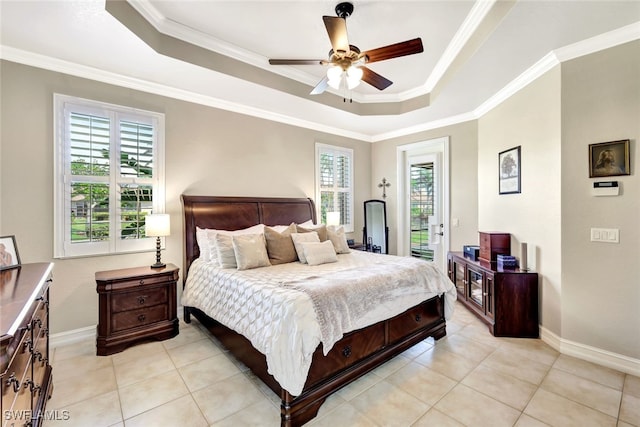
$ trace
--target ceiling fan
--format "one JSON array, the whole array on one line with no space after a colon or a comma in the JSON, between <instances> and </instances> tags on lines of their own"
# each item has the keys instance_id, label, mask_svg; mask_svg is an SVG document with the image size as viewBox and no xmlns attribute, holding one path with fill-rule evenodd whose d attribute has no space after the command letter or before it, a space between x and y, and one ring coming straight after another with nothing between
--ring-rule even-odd
<instances>
[{"instance_id":1,"label":"ceiling fan","mask_svg":"<svg viewBox=\"0 0 640 427\"><path fill-rule=\"evenodd\" d=\"M346 26L346 18L353 14L354 6L349 2L341 2L334 8L338 17L322 16L332 47L328 56L328 60L282 59L269 59L270 65L330 65L326 75L311 91L311 95L324 93L328 86L338 89L344 87L350 90L354 88L363 81L378 89L383 90L390 86L393 82L368 68L366 64L375 62L423 52L423 46L420 37L410 40L362 52L358 47L349 44Z\"/></svg>"}]
</instances>

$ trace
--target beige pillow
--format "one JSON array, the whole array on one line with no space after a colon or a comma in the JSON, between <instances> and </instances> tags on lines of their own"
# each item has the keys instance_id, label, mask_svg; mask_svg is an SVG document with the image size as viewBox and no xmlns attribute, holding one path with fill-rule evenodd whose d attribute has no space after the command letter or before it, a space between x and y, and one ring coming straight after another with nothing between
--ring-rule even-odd
<instances>
[{"instance_id":1,"label":"beige pillow","mask_svg":"<svg viewBox=\"0 0 640 427\"><path fill-rule=\"evenodd\" d=\"M335 252L338 254L351 253L349 248L343 226L335 227L337 226L327 226L327 234L328 238L332 243L335 249Z\"/></svg>"},{"instance_id":2,"label":"beige pillow","mask_svg":"<svg viewBox=\"0 0 640 427\"><path fill-rule=\"evenodd\" d=\"M303 249L307 263L311 266L334 262L337 262L337 257L335 249L331 241L327 240L327 241L318 243L312 242L302 242L301 245Z\"/></svg>"},{"instance_id":3,"label":"beige pillow","mask_svg":"<svg viewBox=\"0 0 640 427\"><path fill-rule=\"evenodd\" d=\"M263 233L265 225L261 224L258 224L247 228L233 231L213 229L206 229L207 239L209 242L210 261L214 262L220 265L221 264L218 258L218 254L219 252L217 248L216 235L220 234L228 236L247 234L258 234ZM229 258L229 249L231 244L229 239L228 247L222 250L227 256Z\"/></svg>"},{"instance_id":4,"label":"beige pillow","mask_svg":"<svg viewBox=\"0 0 640 427\"><path fill-rule=\"evenodd\" d=\"M218 264L221 268L237 268L237 262L236 264L235 254L233 246L232 236L227 234L216 233L213 238L215 249L217 254L216 257Z\"/></svg>"},{"instance_id":5,"label":"beige pillow","mask_svg":"<svg viewBox=\"0 0 640 427\"><path fill-rule=\"evenodd\" d=\"M235 259L238 270L243 270L261 267L270 266L270 264L265 243L265 237L261 234L244 234L231 236L233 249L235 254Z\"/></svg>"},{"instance_id":6,"label":"beige pillow","mask_svg":"<svg viewBox=\"0 0 640 427\"><path fill-rule=\"evenodd\" d=\"M327 232L326 225L324 224L318 224L320 225L316 225L305 227L300 226L302 225L297 225L297 232L300 233L304 233L314 231L318 234L319 240L322 242L327 240Z\"/></svg>"},{"instance_id":7,"label":"beige pillow","mask_svg":"<svg viewBox=\"0 0 640 427\"><path fill-rule=\"evenodd\" d=\"M288 263L297 261L298 257L293 242L291 238L291 234L296 232L296 225L293 223L280 232L279 233L275 227L265 227L264 235L266 242L266 247L270 263L273 265Z\"/></svg>"},{"instance_id":8,"label":"beige pillow","mask_svg":"<svg viewBox=\"0 0 640 427\"><path fill-rule=\"evenodd\" d=\"M314 242L319 243L320 241L318 235L314 230L310 232L302 233L292 233L291 236L298 258L301 263L307 263L305 256L303 248L301 243L310 242Z\"/></svg>"}]
</instances>

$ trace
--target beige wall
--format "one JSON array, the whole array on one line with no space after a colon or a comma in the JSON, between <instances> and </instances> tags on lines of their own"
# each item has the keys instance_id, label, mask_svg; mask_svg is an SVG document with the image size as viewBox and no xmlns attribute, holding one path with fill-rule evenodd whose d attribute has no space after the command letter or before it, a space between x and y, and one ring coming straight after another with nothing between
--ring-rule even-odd
<instances>
[{"instance_id":1,"label":"beige wall","mask_svg":"<svg viewBox=\"0 0 640 427\"><path fill-rule=\"evenodd\" d=\"M561 119L560 112L560 68L556 67L485 115L479 120L478 163L478 226L481 231L501 231L511 233L512 254L520 257L520 242L526 242L528 247L529 266L539 273L540 293L540 320L542 325L556 334L561 332L560 318L562 295L561 285L560 232L561 219L560 156ZM521 193L500 195L498 188L498 153L517 146L521 146Z\"/></svg>"},{"instance_id":2,"label":"beige wall","mask_svg":"<svg viewBox=\"0 0 640 427\"><path fill-rule=\"evenodd\" d=\"M570 61L562 66L562 219L562 335L564 339L640 359L640 183L637 166L640 162L637 146L640 133L640 40ZM622 139L631 139L631 175L590 180L587 161L589 144ZM621 186L621 195L616 197L593 197L591 191L593 181L617 180ZM620 244L590 242L590 227L619 228Z\"/></svg>"},{"instance_id":3,"label":"beige wall","mask_svg":"<svg viewBox=\"0 0 640 427\"><path fill-rule=\"evenodd\" d=\"M449 137L450 163L450 217L459 219L459 226L450 228L450 249L458 251L466 244L477 244L478 240L477 227L478 222L477 151L477 121L470 121L459 124L375 143L372 148L371 191L372 197L381 199L381 190L377 186L385 176L392 185L387 190L387 213L390 231L389 244L391 254L397 253L397 212L398 208L397 157L397 147L402 145L426 141L442 137Z\"/></svg>"},{"instance_id":4,"label":"beige wall","mask_svg":"<svg viewBox=\"0 0 640 427\"><path fill-rule=\"evenodd\" d=\"M167 249L163 254L163 260L181 266L183 249L180 194L255 196L314 197L314 169L315 141L354 149L355 208L356 230L362 230L362 209L357 209L370 195L370 172L371 144L341 137L202 106L13 63L1 61L1 141L0 196L2 200L0 215L0 233L16 235L22 262L55 261L54 280L51 298L51 332L55 333L95 325L97 321L97 299L94 277L96 271L150 264L156 259L152 252L134 254L60 260L53 260L53 92L165 113L166 137L166 210L171 216L171 236L167 238Z\"/></svg>"}]
</instances>

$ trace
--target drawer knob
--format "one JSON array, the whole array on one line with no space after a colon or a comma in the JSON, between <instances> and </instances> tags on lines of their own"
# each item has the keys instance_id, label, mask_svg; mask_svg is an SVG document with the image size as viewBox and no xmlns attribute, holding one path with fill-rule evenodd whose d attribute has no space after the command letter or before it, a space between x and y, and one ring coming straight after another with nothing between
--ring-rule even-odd
<instances>
[{"instance_id":1,"label":"drawer knob","mask_svg":"<svg viewBox=\"0 0 640 427\"><path fill-rule=\"evenodd\" d=\"M145 296L141 296L139 297L138 298L138 302L141 306L142 305L145 303L146 299L146 297Z\"/></svg>"},{"instance_id":2,"label":"drawer knob","mask_svg":"<svg viewBox=\"0 0 640 427\"><path fill-rule=\"evenodd\" d=\"M422 318L421 314L416 314L415 317L416 322L420 322Z\"/></svg>"},{"instance_id":3,"label":"drawer knob","mask_svg":"<svg viewBox=\"0 0 640 427\"><path fill-rule=\"evenodd\" d=\"M342 351L342 354L345 358L349 358L350 357L352 353L351 346L348 345L344 347Z\"/></svg>"},{"instance_id":4,"label":"drawer knob","mask_svg":"<svg viewBox=\"0 0 640 427\"><path fill-rule=\"evenodd\" d=\"M139 282L140 285L144 285L144 279L141 279Z\"/></svg>"},{"instance_id":5,"label":"drawer knob","mask_svg":"<svg viewBox=\"0 0 640 427\"><path fill-rule=\"evenodd\" d=\"M138 320L141 322L145 320L146 318L147 317L143 314L141 314L138 316Z\"/></svg>"}]
</instances>

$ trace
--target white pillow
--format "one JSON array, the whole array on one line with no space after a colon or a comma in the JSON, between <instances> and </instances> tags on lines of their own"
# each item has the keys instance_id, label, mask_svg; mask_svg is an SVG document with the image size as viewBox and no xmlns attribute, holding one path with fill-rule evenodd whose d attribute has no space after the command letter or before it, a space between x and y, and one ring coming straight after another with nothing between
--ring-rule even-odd
<instances>
[{"instance_id":1,"label":"white pillow","mask_svg":"<svg viewBox=\"0 0 640 427\"><path fill-rule=\"evenodd\" d=\"M335 227L337 226L327 226L327 234L328 240L330 240L335 248L335 252L338 254L351 253L349 248L343 226Z\"/></svg>"},{"instance_id":2,"label":"white pillow","mask_svg":"<svg viewBox=\"0 0 640 427\"><path fill-rule=\"evenodd\" d=\"M244 229L231 231L225 230L211 229L207 229L207 238L209 245L210 261L220 264L218 257L219 252L217 248L216 238L215 240L216 235L220 234L228 236L248 234L259 234L264 232L264 224L258 224ZM233 247L230 246L224 249L228 250ZM230 240L228 245L231 245ZM235 264L235 261L232 262Z\"/></svg>"},{"instance_id":3,"label":"white pillow","mask_svg":"<svg viewBox=\"0 0 640 427\"><path fill-rule=\"evenodd\" d=\"M307 220L307 221L301 224L296 224L306 228L311 228L317 225L312 221L314 220Z\"/></svg>"},{"instance_id":4,"label":"white pillow","mask_svg":"<svg viewBox=\"0 0 640 427\"><path fill-rule=\"evenodd\" d=\"M293 241L299 261L302 263L307 263L305 256L304 251L301 244L305 242L314 242L319 243L320 241L317 232L313 231L312 232L302 233L291 233L291 237Z\"/></svg>"},{"instance_id":5,"label":"white pillow","mask_svg":"<svg viewBox=\"0 0 640 427\"><path fill-rule=\"evenodd\" d=\"M320 243L310 242L302 242L301 245L303 249L307 263L311 266L334 262L337 262L336 250L330 240L328 240Z\"/></svg>"},{"instance_id":6,"label":"white pillow","mask_svg":"<svg viewBox=\"0 0 640 427\"><path fill-rule=\"evenodd\" d=\"M238 270L244 270L267 266L271 265L268 257L264 235L260 234L244 234L242 235L236 235L232 236L232 244L235 255L235 258Z\"/></svg>"},{"instance_id":7,"label":"white pillow","mask_svg":"<svg viewBox=\"0 0 640 427\"><path fill-rule=\"evenodd\" d=\"M205 261L211 261L211 254L210 245L207 234L208 234L208 229L203 229L196 226L196 239L199 249L200 253L199 258Z\"/></svg>"}]
</instances>

